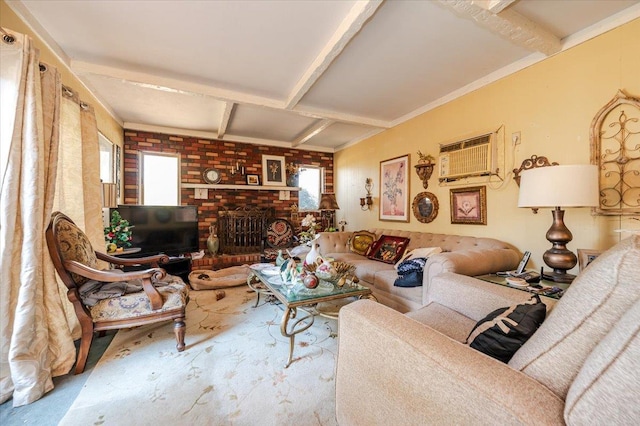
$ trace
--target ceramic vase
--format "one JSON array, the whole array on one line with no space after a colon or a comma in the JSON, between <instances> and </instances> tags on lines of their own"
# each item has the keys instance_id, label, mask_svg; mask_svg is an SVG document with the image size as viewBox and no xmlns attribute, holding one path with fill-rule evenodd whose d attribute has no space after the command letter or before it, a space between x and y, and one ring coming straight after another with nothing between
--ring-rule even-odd
<instances>
[{"instance_id":1,"label":"ceramic vase","mask_svg":"<svg viewBox=\"0 0 640 426\"><path fill-rule=\"evenodd\" d=\"M305 264L311 264L315 262L318 256L320 256L319 246L315 239L311 242L311 249L307 254L305 258Z\"/></svg>"},{"instance_id":2,"label":"ceramic vase","mask_svg":"<svg viewBox=\"0 0 640 426\"><path fill-rule=\"evenodd\" d=\"M218 252L219 248L219 239L216 232L216 228L213 224L209 228L210 234L207 240L207 246L208 250L211 255L211 256L215 256Z\"/></svg>"}]
</instances>

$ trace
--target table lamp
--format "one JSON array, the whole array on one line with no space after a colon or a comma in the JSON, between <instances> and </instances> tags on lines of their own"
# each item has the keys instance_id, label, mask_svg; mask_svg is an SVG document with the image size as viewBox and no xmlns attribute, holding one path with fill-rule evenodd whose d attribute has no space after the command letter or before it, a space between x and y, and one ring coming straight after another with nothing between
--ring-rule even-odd
<instances>
[{"instance_id":1,"label":"table lamp","mask_svg":"<svg viewBox=\"0 0 640 426\"><path fill-rule=\"evenodd\" d=\"M553 222L546 234L547 240L552 243L552 247L544 253L543 258L546 265L554 270L550 273L546 272L544 278L555 282L570 283L576 276L565 272L575 266L577 262L577 256L566 248L566 244L572 240L573 236L564 223L564 207L588 207L597 206L599 202L598 185L598 168L594 165L557 165L530 169L523 172L521 177L518 207L539 208L553 208L552 212Z\"/></svg>"},{"instance_id":2,"label":"table lamp","mask_svg":"<svg viewBox=\"0 0 640 426\"><path fill-rule=\"evenodd\" d=\"M335 210L341 209L339 207L334 193L322 193L319 205L319 210L321 210L321 216L324 228L335 227L334 218ZM326 225L324 223L326 220Z\"/></svg>"}]
</instances>

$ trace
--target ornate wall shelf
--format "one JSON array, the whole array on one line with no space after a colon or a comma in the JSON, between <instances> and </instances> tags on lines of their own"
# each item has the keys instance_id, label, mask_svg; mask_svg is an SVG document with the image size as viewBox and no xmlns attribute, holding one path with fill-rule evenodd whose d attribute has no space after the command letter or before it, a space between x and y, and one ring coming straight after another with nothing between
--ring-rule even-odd
<instances>
[{"instance_id":1,"label":"ornate wall shelf","mask_svg":"<svg viewBox=\"0 0 640 426\"><path fill-rule=\"evenodd\" d=\"M181 185L182 188L190 188L195 189L199 188L217 190L253 190L282 191L299 191L301 187L277 186L269 186L247 185L216 184L192 184L186 183Z\"/></svg>"}]
</instances>

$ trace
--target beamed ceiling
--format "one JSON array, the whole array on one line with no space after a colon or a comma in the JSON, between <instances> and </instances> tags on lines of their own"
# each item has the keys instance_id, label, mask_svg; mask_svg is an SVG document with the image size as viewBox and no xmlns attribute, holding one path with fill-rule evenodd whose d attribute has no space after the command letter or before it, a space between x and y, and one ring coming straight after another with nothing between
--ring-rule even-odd
<instances>
[{"instance_id":1,"label":"beamed ceiling","mask_svg":"<svg viewBox=\"0 0 640 426\"><path fill-rule=\"evenodd\" d=\"M407 120L470 91L569 48L640 16L640 0L447 0L327 1L323 0L201 1L18 0L6 2L39 34L125 128L333 152Z\"/></svg>"}]
</instances>

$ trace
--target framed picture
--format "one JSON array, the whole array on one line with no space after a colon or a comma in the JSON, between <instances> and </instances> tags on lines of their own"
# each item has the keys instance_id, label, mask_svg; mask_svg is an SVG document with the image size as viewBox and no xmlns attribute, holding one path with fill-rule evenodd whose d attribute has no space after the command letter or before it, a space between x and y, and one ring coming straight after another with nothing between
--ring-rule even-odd
<instances>
[{"instance_id":1,"label":"framed picture","mask_svg":"<svg viewBox=\"0 0 640 426\"><path fill-rule=\"evenodd\" d=\"M263 185L268 186L286 186L285 156L262 155L262 169Z\"/></svg>"},{"instance_id":2,"label":"framed picture","mask_svg":"<svg viewBox=\"0 0 640 426\"><path fill-rule=\"evenodd\" d=\"M454 189L450 189L450 200L451 224L472 224L487 225L486 186L479 186L473 187Z\"/></svg>"},{"instance_id":3,"label":"framed picture","mask_svg":"<svg viewBox=\"0 0 640 426\"><path fill-rule=\"evenodd\" d=\"M404 237L381 235L379 239L374 242L369 251L369 255L367 257L371 259L387 263L394 264L401 258L409 242L409 239Z\"/></svg>"},{"instance_id":4,"label":"framed picture","mask_svg":"<svg viewBox=\"0 0 640 426\"><path fill-rule=\"evenodd\" d=\"M246 181L247 185L251 185L258 186L260 185L259 175L255 174L247 174L246 177Z\"/></svg>"},{"instance_id":5,"label":"framed picture","mask_svg":"<svg viewBox=\"0 0 640 426\"><path fill-rule=\"evenodd\" d=\"M602 253L601 251L585 249L578 249L577 251L579 266L579 271L583 271L586 267Z\"/></svg>"},{"instance_id":6,"label":"framed picture","mask_svg":"<svg viewBox=\"0 0 640 426\"><path fill-rule=\"evenodd\" d=\"M409 211L409 196L408 192L409 184L409 154L380 162L380 206L379 219L385 221L392 221L409 222L410 218Z\"/></svg>"},{"instance_id":7,"label":"framed picture","mask_svg":"<svg viewBox=\"0 0 640 426\"><path fill-rule=\"evenodd\" d=\"M417 220L423 223L430 223L437 217L439 206L437 198L433 193L427 192L420 192L414 199L412 203L412 210Z\"/></svg>"}]
</instances>

